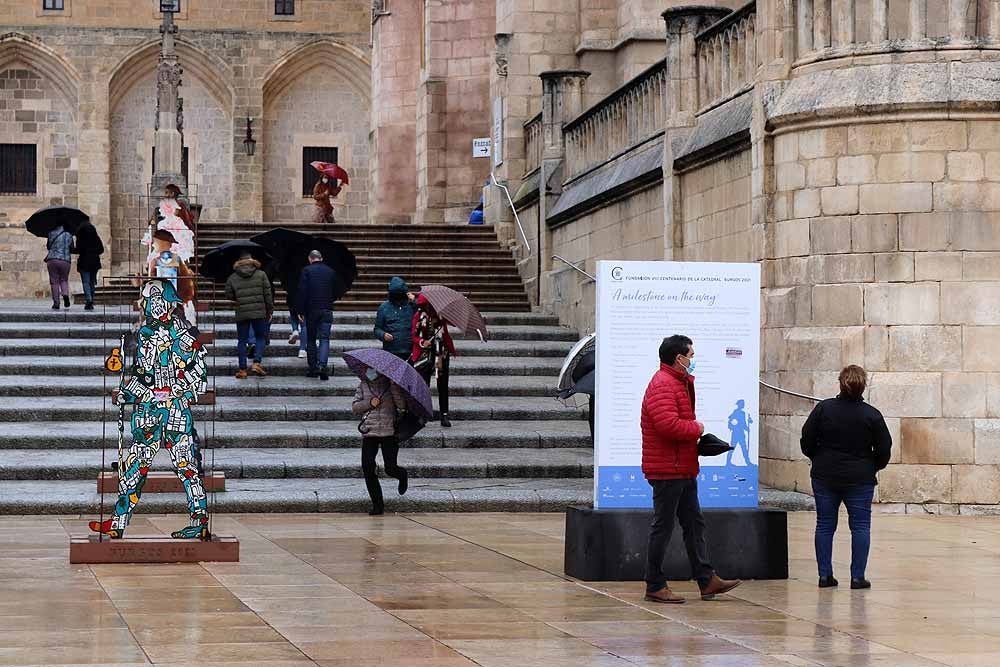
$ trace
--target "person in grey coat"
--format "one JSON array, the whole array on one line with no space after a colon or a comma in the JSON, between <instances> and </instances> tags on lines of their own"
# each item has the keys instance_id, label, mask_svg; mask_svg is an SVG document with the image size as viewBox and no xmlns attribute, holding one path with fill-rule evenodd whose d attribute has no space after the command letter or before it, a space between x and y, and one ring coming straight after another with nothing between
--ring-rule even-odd
<instances>
[{"instance_id":1,"label":"person in grey coat","mask_svg":"<svg viewBox=\"0 0 1000 667\"><path fill-rule=\"evenodd\" d=\"M371 516L384 514L384 499L377 473L376 456L381 447L385 473L398 480L398 493L404 495L408 485L407 471L397 464L399 444L396 432L396 421L400 413L406 409L406 402L398 386L372 368L368 368L356 391L352 406L352 413L362 417L358 429L362 436L362 469L372 504Z\"/></svg>"}]
</instances>

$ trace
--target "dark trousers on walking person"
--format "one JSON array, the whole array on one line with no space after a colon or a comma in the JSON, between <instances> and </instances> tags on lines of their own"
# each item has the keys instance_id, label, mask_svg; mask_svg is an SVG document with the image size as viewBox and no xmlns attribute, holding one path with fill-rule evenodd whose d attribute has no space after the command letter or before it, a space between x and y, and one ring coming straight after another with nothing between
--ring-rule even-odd
<instances>
[{"instance_id":1,"label":"dark trousers on walking person","mask_svg":"<svg viewBox=\"0 0 1000 667\"><path fill-rule=\"evenodd\" d=\"M815 548L819 577L833 577L832 561L833 541L838 524L840 506L842 502L847 508L852 547L851 576L854 580L864 579L869 555L871 536L871 509L874 492L874 484L860 484L848 486L833 486L816 479L812 479L817 515L815 538Z\"/></svg>"},{"instance_id":2,"label":"dark trousers on walking person","mask_svg":"<svg viewBox=\"0 0 1000 667\"><path fill-rule=\"evenodd\" d=\"M388 437L362 437L362 468L367 489L373 505L372 514L380 514L384 512L384 504L383 495L377 472L376 456L381 448L385 473L389 476L399 480L399 494L405 493L407 482L407 471L398 465L397 460L399 448L398 439L394 436Z\"/></svg>"},{"instance_id":3,"label":"dark trousers on walking person","mask_svg":"<svg viewBox=\"0 0 1000 667\"><path fill-rule=\"evenodd\" d=\"M670 541L676 517L681 526L688 558L691 566L693 578L703 587L712 578L714 571L709 561L709 554L704 536L705 526L698 499L697 481L693 478L672 480L653 480L649 482L653 490L653 516L648 544L645 577L647 593L658 592L668 586L663 566L667 547Z\"/></svg>"},{"instance_id":4,"label":"dark trousers on walking person","mask_svg":"<svg viewBox=\"0 0 1000 667\"><path fill-rule=\"evenodd\" d=\"M97 271L81 271L80 274L83 291L86 304L93 304L97 283Z\"/></svg>"},{"instance_id":5,"label":"dark trousers on walking person","mask_svg":"<svg viewBox=\"0 0 1000 667\"><path fill-rule=\"evenodd\" d=\"M71 262L58 259L51 259L46 262L49 278L53 303L57 306L61 296L65 306L69 307L70 290L68 281L71 268Z\"/></svg>"},{"instance_id":6,"label":"dark trousers on walking person","mask_svg":"<svg viewBox=\"0 0 1000 667\"><path fill-rule=\"evenodd\" d=\"M267 339L268 325L268 319L261 318L252 320L245 320L237 322L237 330L238 342L237 346L239 369L246 370L248 361L247 348L252 331L254 338L254 363L259 364L263 361L263 354Z\"/></svg>"},{"instance_id":7,"label":"dark trousers on walking person","mask_svg":"<svg viewBox=\"0 0 1000 667\"><path fill-rule=\"evenodd\" d=\"M447 416L449 412L449 380L450 360L450 356L445 356L442 361L442 365L437 375L437 383L439 410L443 420L447 422ZM417 370L429 387L435 370L435 362L425 364Z\"/></svg>"},{"instance_id":8,"label":"dark trousers on walking person","mask_svg":"<svg viewBox=\"0 0 1000 667\"><path fill-rule=\"evenodd\" d=\"M332 311L317 311L309 313L306 317L306 327L307 339L306 346L307 358L310 372L322 375L328 373L328 362L331 330L333 321Z\"/></svg>"}]
</instances>

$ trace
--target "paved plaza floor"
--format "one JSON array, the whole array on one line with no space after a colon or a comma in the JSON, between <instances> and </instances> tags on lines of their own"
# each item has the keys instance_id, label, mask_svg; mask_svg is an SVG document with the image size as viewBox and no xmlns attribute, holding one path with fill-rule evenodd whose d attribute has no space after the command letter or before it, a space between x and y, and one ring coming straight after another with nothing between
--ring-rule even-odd
<instances>
[{"instance_id":1,"label":"paved plaza floor","mask_svg":"<svg viewBox=\"0 0 1000 667\"><path fill-rule=\"evenodd\" d=\"M837 537L836 566L840 590L817 590L812 552L812 513L790 513L791 580L748 583L715 602L700 601L691 582L673 586L690 600L685 605L664 607L642 602L640 583L580 583L562 577L563 517L559 514L413 514L373 518L363 515L231 515L215 517L215 532L240 537L243 557L240 564L75 566L68 563L68 536L85 534L85 520L75 517L3 517L0 525L0 665L166 665L300 667L319 665L330 667L591 666L754 667L824 665L848 667L1000 666L1000 518L877 515L870 572L872 591L849 591L847 534ZM181 517L139 516L132 525L131 535L158 533L176 528Z\"/></svg>"}]
</instances>

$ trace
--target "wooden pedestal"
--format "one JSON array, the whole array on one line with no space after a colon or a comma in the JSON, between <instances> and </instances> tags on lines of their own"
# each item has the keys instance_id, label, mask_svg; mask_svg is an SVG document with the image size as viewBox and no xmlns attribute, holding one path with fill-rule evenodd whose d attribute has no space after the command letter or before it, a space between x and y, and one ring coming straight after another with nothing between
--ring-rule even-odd
<instances>
[{"instance_id":1,"label":"wooden pedestal","mask_svg":"<svg viewBox=\"0 0 1000 667\"><path fill-rule=\"evenodd\" d=\"M168 536L124 538L112 540L106 537L100 538L96 536L71 538L70 547L70 564L155 563L239 562L239 540L234 537L213 537L210 541L173 539Z\"/></svg>"},{"instance_id":2,"label":"wooden pedestal","mask_svg":"<svg viewBox=\"0 0 1000 667\"><path fill-rule=\"evenodd\" d=\"M183 485L174 472L156 471L148 474L146 482L142 490L143 494L152 493L185 493ZM202 474L201 479L206 492L226 491L226 478L224 472L219 471L208 474ZM118 475L114 472L103 472L98 479L98 493L105 493L118 494Z\"/></svg>"}]
</instances>

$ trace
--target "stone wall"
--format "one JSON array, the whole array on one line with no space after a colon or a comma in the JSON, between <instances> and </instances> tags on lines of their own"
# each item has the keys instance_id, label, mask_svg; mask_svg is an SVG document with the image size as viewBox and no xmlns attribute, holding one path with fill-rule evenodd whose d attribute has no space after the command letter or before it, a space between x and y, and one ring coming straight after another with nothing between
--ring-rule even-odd
<instances>
[{"instance_id":1,"label":"stone wall","mask_svg":"<svg viewBox=\"0 0 1000 667\"><path fill-rule=\"evenodd\" d=\"M681 209L682 229L676 245L674 259L685 261L721 261L744 262L753 261L750 237L750 171L751 155L749 150L744 150L683 173L678 180L680 185L679 202Z\"/></svg>"},{"instance_id":2,"label":"stone wall","mask_svg":"<svg viewBox=\"0 0 1000 667\"><path fill-rule=\"evenodd\" d=\"M334 217L338 222L363 223L368 221L369 182L368 101L350 86L336 70L319 64L299 77L273 99L269 99L265 108L262 138L264 149L264 221L277 222L311 222L315 207L311 195L303 195L303 147L337 147L338 162L350 169L351 181L334 200Z\"/></svg>"},{"instance_id":3,"label":"stone wall","mask_svg":"<svg viewBox=\"0 0 1000 667\"><path fill-rule=\"evenodd\" d=\"M0 2L0 70L14 69L35 72L49 89L59 91L75 121L71 133L78 165L77 183L65 182L61 190L32 202L20 197L16 202L0 201L0 251L5 270L0 274L0 295L29 297L46 288L40 277L26 283L21 275L30 252L20 239L23 220L32 210L59 196L72 197L91 217L115 257L105 255L105 265L127 263L129 239L112 239L112 201L116 232L137 224L146 216L139 198L146 193L153 128L151 81L159 49L158 17L137 12L108 13L110 4L76 2L65 15L31 18L21 10L30 3ZM264 163L267 152L292 153L296 145L267 145L265 109L322 62L328 68L318 82L319 95L326 100L350 99L359 112L351 115L353 163L342 161L359 187L347 192L346 215L366 220L367 117L371 96L371 66L367 58L368 40L367 3L336 2L337 12L325 15L324 32L335 24L338 32L309 33L303 30L309 23L298 21L254 24L252 30L217 30L221 16L199 23L193 16L179 19L178 57L184 70L183 98L194 194L204 200L206 219L263 221ZM50 141L39 155L44 180L74 177L56 163L68 156L55 153ZM336 131L336 119L325 120L328 113L316 107L300 120L314 136ZM258 149L254 158L243 153L246 117L253 117ZM15 141L33 139L41 133L25 117L23 123L36 129L18 127ZM212 3L219 10L245 8L245 3ZM102 8L102 28L89 12ZM225 25L244 25L235 13ZM303 5L307 17L317 3Z\"/></svg>"},{"instance_id":4,"label":"stone wall","mask_svg":"<svg viewBox=\"0 0 1000 667\"><path fill-rule=\"evenodd\" d=\"M79 165L77 143L77 124L75 116L75 99L70 99L50 81L34 70L16 65L12 68L0 71L0 143L36 144L37 190L35 195L0 195L0 256L3 262L0 284L0 297L21 296L41 296L48 293L48 278L43 260L46 253L44 240L29 234L23 227L23 221L38 208L52 204L78 205Z\"/></svg>"},{"instance_id":5,"label":"stone wall","mask_svg":"<svg viewBox=\"0 0 1000 667\"><path fill-rule=\"evenodd\" d=\"M656 184L551 230L550 243L553 254L557 254L578 265L593 276L596 272L596 262L600 260L663 260L664 214L662 184ZM593 282L576 271L559 262L551 262L551 270L542 283L542 303L546 310L558 314L561 322L581 332L592 332L595 326L595 294Z\"/></svg>"},{"instance_id":6,"label":"stone wall","mask_svg":"<svg viewBox=\"0 0 1000 667\"><path fill-rule=\"evenodd\" d=\"M774 139L775 180L773 258L766 262L764 365L766 376L778 384L813 395L835 395L837 369L856 362L872 372L869 400L888 417L895 433L895 462L881 477L879 500L897 503L1000 503L1000 484L996 483L1000 421L1000 363L995 351L1000 342L1000 263L1000 121L930 120L856 124L783 133ZM762 481L786 488L807 486L808 465L799 455L795 437L810 404L794 399L771 398L762 441Z\"/></svg>"}]
</instances>

